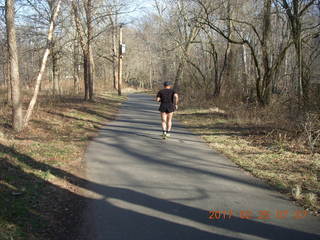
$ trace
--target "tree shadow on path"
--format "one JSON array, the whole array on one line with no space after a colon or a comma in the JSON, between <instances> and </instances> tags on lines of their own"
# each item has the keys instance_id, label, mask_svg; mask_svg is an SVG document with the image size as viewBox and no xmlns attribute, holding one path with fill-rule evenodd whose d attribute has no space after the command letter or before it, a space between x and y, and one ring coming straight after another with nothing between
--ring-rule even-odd
<instances>
[{"instance_id":1,"label":"tree shadow on path","mask_svg":"<svg viewBox=\"0 0 320 240\"><path fill-rule=\"evenodd\" d=\"M87 213L98 211L108 213L100 215L82 216L92 222L89 226L87 221L81 222L77 220L80 215L66 210L58 213L54 221L49 222L50 226L41 231L50 231L46 235L39 230L40 236L44 236L48 239L148 239L211 239L222 239L226 240L237 239L243 239L211 232L205 230L206 226L216 227L231 232L237 232L270 239L320 239L318 235L272 225L267 223L241 219L237 217L222 221L209 221L207 211L156 197L129 189L98 184L76 176L62 170L37 161L26 155L18 152L13 149L0 144L1 151L11 156L21 163L26 165L35 170L46 172L48 171L57 178L64 179L70 183L91 191L97 195L97 199L78 195L44 180L33 174L24 172L20 167L15 165L7 158L2 158L1 167L6 171L13 171L20 179L1 178L1 196L8 212L1 210L1 218L10 223L17 225L25 232L30 234L38 230L29 227L21 217L34 219L38 222L45 222L48 214L55 213L52 208L42 203L37 207L36 198L49 192L50 196L57 195L56 203L62 203L58 198L62 193L68 196L69 201L62 207L56 206L60 212L64 208L72 211L81 210L73 207L77 203L74 201L86 202L89 208L93 206L97 209L88 209ZM34 201L28 202L24 201L23 210L14 213L16 206L11 202L18 201L9 196L12 189L8 184L18 189L29 183L40 186L37 192L33 187L26 187L25 192L21 197L27 200L33 199ZM181 224L176 220L160 216L161 214L188 220L205 226L201 229L189 225ZM90 226L103 226L103 229L95 229ZM80 226L82 228L80 236L76 234ZM64 215L68 216L59 222L59 217ZM92 224L100 220L104 224ZM36 215L34 209L41 210ZM102 234L98 236L93 236L97 232Z\"/></svg>"}]
</instances>

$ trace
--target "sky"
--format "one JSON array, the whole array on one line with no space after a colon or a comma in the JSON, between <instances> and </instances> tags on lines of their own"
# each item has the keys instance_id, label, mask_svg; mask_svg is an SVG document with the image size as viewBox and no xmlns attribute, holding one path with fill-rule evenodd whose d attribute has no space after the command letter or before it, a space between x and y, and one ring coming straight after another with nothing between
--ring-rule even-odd
<instances>
[{"instance_id":1,"label":"sky","mask_svg":"<svg viewBox=\"0 0 320 240\"><path fill-rule=\"evenodd\" d=\"M134 0L133 2L136 7L135 8L136 10L128 14L128 18L132 21L132 20L136 20L139 19L145 15L149 12L155 11L154 10L154 0Z\"/></svg>"},{"instance_id":2,"label":"sky","mask_svg":"<svg viewBox=\"0 0 320 240\"><path fill-rule=\"evenodd\" d=\"M155 11L154 6L154 0L131 0L127 1L130 3L129 12L125 14L121 17L124 23L128 23L132 25L138 24L143 16L144 16L153 11ZM26 14L31 13L31 12L30 8L22 8L17 3L16 9L19 10L19 14L28 15ZM17 24L23 24L23 21L25 21L25 18L17 18L16 20ZM2 3L3 4L4 4L4 0L0 0L0 7Z\"/></svg>"}]
</instances>

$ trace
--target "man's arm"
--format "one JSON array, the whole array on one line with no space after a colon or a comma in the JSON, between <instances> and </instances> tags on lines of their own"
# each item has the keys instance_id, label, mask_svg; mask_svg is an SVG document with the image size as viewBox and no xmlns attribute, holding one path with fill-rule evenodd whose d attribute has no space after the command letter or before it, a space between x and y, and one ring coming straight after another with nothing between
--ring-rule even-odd
<instances>
[{"instance_id":1,"label":"man's arm","mask_svg":"<svg viewBox=\"0 0 320 240\"><path fill-rule=\"evenodd\" d=\"M161 95L160 91L159 91L156 97L156 101L159 102L161 102Z\"/></svg>"},{"instance_id":2,"label":"man's arm","mask_svg":"<svg viewBox=\"0 0 320 240\"><path fill-rule=\"evenodd\" d=\"M175 107L176 105L176 109L177 108L179 100L179 97L177 93L175 93L174 96L174 102L173 100Z\"/></svg>"}]
</instances>

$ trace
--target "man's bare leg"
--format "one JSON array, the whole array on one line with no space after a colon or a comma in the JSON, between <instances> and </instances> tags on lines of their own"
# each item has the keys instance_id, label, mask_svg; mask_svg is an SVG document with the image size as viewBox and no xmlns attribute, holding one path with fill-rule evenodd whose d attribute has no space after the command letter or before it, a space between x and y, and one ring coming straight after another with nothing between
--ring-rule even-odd
<instances>
[{"instance_id":1,"label":"man's bare leg","mask_svg":"<svg viewBox=\"0 0 320 240\"><path fill-rule=\"evenodd\" d=\"M172 113L168 113L167 116L167 132L170 133L172 128L172 124L173 112Z\"/></svg>"},{"instance_id":2,"label":"man's bare leg","mask_svg":"<svg viewBox=\"0 0 320 240\"><path fill-rule=\"evenodd\" d=\"M162 127L163 132L165 133L167 130L167 114L165 113L161 113Z\"/></svg>"}]
</instances>

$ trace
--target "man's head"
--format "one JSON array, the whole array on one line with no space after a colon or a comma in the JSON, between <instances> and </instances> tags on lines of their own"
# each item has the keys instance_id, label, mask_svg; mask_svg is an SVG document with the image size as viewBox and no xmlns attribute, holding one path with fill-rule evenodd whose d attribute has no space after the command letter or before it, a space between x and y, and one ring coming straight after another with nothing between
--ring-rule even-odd
<instances>
[{"instance_id":1,"label":"man's head","mask_svg":"<svg viewBox=\"0 0 320 240\"><path fill-rule=\"evenodd\" d=\"M163 84L165 88L171 88L172 85L171 82L167 81L165 82L163 83L165 84Z\"/></svg>"}]
</instances>

